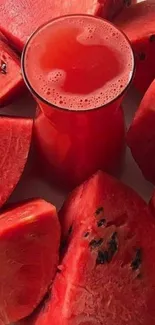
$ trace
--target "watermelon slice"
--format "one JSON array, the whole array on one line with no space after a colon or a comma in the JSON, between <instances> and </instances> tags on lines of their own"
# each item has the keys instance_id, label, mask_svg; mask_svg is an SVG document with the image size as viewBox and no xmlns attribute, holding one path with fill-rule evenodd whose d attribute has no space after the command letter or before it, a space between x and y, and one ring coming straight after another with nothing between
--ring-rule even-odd
<instances>
[{"instance_id":1,"label":"watermelon slice","mask_svg":"<svg viewBox=\"0 0 155 325\"><path fill-rule=\"evenodd\" d=\"M148 209L147 205L139 195L135 193L132 189L120 183L116 180L105 173L99 171L94 175L87 181L72 191L68 198L59 212L59 217L62 227L62 238L64 242L67 239L69 234L73 234L79 226L79 224L84 224L88 225L90 221L90 218L94 218L94 214L99 217L102 216L104 222L104 215L111 214L112 217L120 219L120 224L125 219L128 214L133 215L131 216L138 214L141 209L142 213ZM134 204L131 202L137 202Z\"/></svg>"},{"instance_id":2,"label":"watermelon slice","mask_svg":"<svg viewBox=\"0 0 155 325\"><path fill-rule=\"evenodd\" d=\"M65 0L44 0L44 6L42 0L35 1L33 0L0 0L0 10L1 14L0 25L0 29L6 36L12 44L18 51L22 51L22 49L26 41L31 34L38 27L44 23L56 17L63 15L76 13L80 13L96 15L100 15L106 18L108 18L112 16L122 8L125 3L124 0Z\"/></svg>"},{"instance_id":3,"label":"watermelon slice","mask_svg":"<svg viewBox=\"0 0 155 325\"><path fill-rule=\"evenodd\" d=\"M59 254L60 234L60 227L55 207L43 200L38 199L36 200L32 200L13 209L11 209L0 215L0 289L0 320L4 322L4 324L10 324L10 322L16 321L30 314L38 304L45 294L51 283L54 277L56 272Z\"/></svg>"},{"instance_id":4,"label":"watermelon slice","mask_svg":"<svg viewBox=\"0 0 155 325\"><path fill-rule=\"evenodd\" d=\"M155 65L154 63L155 51L155 0L147 0L134 5L130 6L130 8L125 9L115 18L114 22L128 37L131 42L133 48L135 53L136 63L137 67L136 68L136 73L134 83L136 87L140 92L144 93L147 89L155 77Z\"/></svg>"},{"instance_id":5,"label":"watermelon slice","mask_svg":"<svg viewBox=\"0 0 155 325\"><path fill-rule=\"evenodd\" d=\"M4 105L16 95L19 93L19 92L24 86L20 68L20 60L17 55L13 52L5 42L0 39L0 106Z\"/></svg>"},{"instance_id":6,"label":"watermelon slice","mask_svg":"<svg viewBox=\"0 0 155 325\"><path fill-rule=\"evenodd\" d=\"M155 79L144 96L142 100L139 108L135 115L131 125L127 134L127 143L131 150L132 154L134 158L141 170L145 178L155 184Z\"/></svg>"},{"instance_id":7,"label":"watermelon slice","mask_svg":"<svg viewBox=\"0 0 155 325\"><path fill-rule=\"evenodd\" d=\"M31 142L32 129L33 123L32 119L19 118L15 118L0 116L0 207L5 203L11 194L18 182L25 166L27 160Z\"/></svg>"},{"instance_id":8,"label":"watermelon slice","mask_svg":"<svg viewBox=\"0 0 155 325\"><path fill-rule=\"evenodd\" d=\"M136 0L102 0L102 8L101 15L102 17L107 19L110 20L114 19L115 16L125 7L127 7Z\"/></svg>"},{"instance_id":9,"label":"watermelon slice","mask_svg":"<svg viewBox=\"0 0 155 325\"><path fill-rule=\"evenodd\" d=\"M74 192L75 206L73 201L67 203L72 205L73 216L75 224L74 235L71 239L70 244L54 283L51 296L38 315L24 323L34 325L102 325L147 325L154 324L155 320L154 298L155 296L155 278L154 274L155 266L155 259L154 255L155 245L155 220L151 214L145 202L131 189L106 174L98 173ZM68 211L72 209L68 205Z\"/></svg>"}]
</instances>

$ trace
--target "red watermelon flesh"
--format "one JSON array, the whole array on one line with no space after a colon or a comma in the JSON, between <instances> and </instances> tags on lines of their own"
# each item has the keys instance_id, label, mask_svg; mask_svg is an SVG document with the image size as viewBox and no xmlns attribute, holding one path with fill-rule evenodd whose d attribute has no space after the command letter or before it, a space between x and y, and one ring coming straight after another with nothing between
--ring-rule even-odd
<instances>
[{"instance_id":1,"label":"red watermelon flesh","mask_svg":"<svg viewBox=\"0 0 155 325\"><path fill-rule=\"evenodd\" d=\"M0 10L1 14L0 25L0 29L5 35L11 43L18 51L22 51L24 45L31 33L35 31L37 27L50 20L53 18L63 15L69 14L82 13L86 14L99 15L105 18L109 18L118 12L125 4L124 0L62 0L44 0L44 6L42 0L35 1L33 0L0 0Z\"/></svg>"},{"instance_id":2,"label":"red watermelon flesh","mask_svg":"<svg viewBox=\"0 0 155 325\"><path fill-rule=\"evenodd\" d=\"M23 81L21 73L20 64L20 60L17 55L13 52L5 42L0 39L0 106L4 105L16 95L17 95L23 86Z\"/></svg>"},{"instance_id":3,"label":"red watermelon flesh","mask_svg":"<svg viewBox=\"0 0 155 325\"><path fill-rule=\"evenodd\" d=\"M70 233L74 233L74 231L78 228L80 224L88 225L90 221L90 218L94 218L94 215L101 216L104 220L104 215L111 215L112 218L116 219L120 219L121 223L129 215L134 216L138 214L140 209L142 213L147 213L148 207L141 197L137 194L130 188L122 184L107 174L100 171L94 175L87 181L73 191L65 202L63 206L59 212L59 217L62 227L62 238L64 242Z\"/></svg>"},{"instance_id":4,"label":"red watermelon flesh","mask_svg":"<svg viewBox=\"0 0 155 325\"><path fill-rule=\"evenodd\" d=\"M128 7L134 0L102 0L102 10L101 14L103 18L110 19L110 20L114 19L114 18L124 7Z\"/></svg>"},{"instance_id":5,"label":"red watermelon flesh","mask_svg":"<svg viewBox=\"0 0 155 325\"><path fill-rule=\"evenodd\" d=\"M155 66L154 62L155 52L155 0L147 0L131 6L123 10L116 18L114 22L128 37L131 42L133 48L135 53L136 65L136 71L134 83L136 87L140 92L144 93L147 89L155 77Z\"/></svg>"},{"instance_id":6,"label":"red watermelon flesh","mask_svg":"<svg viewBox=\"0 0 155 325\"><path fill-rule=\"evenodd\" d=\"M29 152L31 141L32 130L33 122L31 119L23 118L15 118L0 116L0 207L5 203L13 191L19 180L26 164Z\"/></svg>"},{"instance_id":7,"label":"red watermelon flesh","mask_svg":"<svg viewBox=\"0 0 155 325\"><path fill-rule=\"evenodd\" d=\"M127 134L127 143L131 150L132 154L134 158L141 170L145 178L155 184L155 79L144 96L142 100L139 108L136 113L131 125Z\"/></svg>"},{"instance_id":8,"label":"red watermelon flesh","mask_svg":"<svg viewBox=\"0 0 155 325\"><path fill-rule=\"evenodd\" d=\"M6 324L16 321L30 314L38 304L45 294L51 284L56 272L59 254L60 234L60 227L55 207L51 204L41 199L32 200L13 209L11 209L0 215L0 319Z\"/></svg>"},{"instance_id":9,"label":"red watermelon flesh","mask_svg":"<svg viewBox=\"0 0 155 325\"><path fill-rule=\"evenodd\" d=\"M147 206L139 196L132 190L106 174L98 173L93 178L83 185L83 191L76 190L79 201L77 219L73 222L78 223L76 231L71 239L70 244L62 263L60 271L57 275L52 289L51 296L38 315L22 323L22 324L43 325L145 325L154 324L155 320L154 298L155 296L155 259L154 255L155 245L155 221ZM83 217L87 217L87 222L82 222L81 207L85 214ZM94 201L88 205L88 186L89 188L89 202ZM97 195L97 185L98 187L98 200L93 198Z\"/></svg>"}]
</instances>

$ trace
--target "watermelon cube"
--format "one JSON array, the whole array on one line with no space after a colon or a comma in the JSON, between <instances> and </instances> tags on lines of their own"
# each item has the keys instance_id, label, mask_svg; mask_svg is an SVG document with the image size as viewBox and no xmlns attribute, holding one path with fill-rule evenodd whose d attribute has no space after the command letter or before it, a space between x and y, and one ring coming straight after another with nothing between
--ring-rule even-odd
<instances>
[{"instance_id":1,"label":"watermelon cube","mask_svg":"<svg viewBox=\"0 0 155 325\"><path fill-rule=\"evenodd\" d=\"M126 34L130 41L133 48L135 54L136 66L136 71L134 83L136 87L141 93L145 92L155 77L155 66L154 62L155 52L155 23L154 25L155 17L155 0L146 0L148 1L143 1L133 5L128 8L126 8L114 19L114 23Z\"/></svg>"},{"instance_id":2,"label":"watermelon cube","mask_svg":"<svg viewBox=\"0 0 155 325\"><path fill-rule=\"evenodd\" d=\"M6 211L0 215L0 324L9 324L18 320L30 314L39 303L46 293L52 282L56 272L59 256L60 232L60 227L55 207L51 204L41 199L36 199L16 206L16 207Z\"/></svg>"}]
</instances>

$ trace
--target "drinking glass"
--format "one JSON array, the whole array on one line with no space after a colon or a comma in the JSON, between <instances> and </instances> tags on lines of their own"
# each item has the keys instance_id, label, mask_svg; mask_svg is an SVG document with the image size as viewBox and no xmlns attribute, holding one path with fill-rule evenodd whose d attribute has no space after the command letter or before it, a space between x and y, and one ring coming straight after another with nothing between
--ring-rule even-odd
<instances>
[{"instance_id":1,"label":"drinking glass","mask_svg":"<svg viewBox=\"0 0 155 325\"><path fill-rule=\"evenodd\" d=\"M126 36L113 25L109 22L100 18L87 15L70 15L57 18L40 27L29 39L24 49L22 56L22 70L24 79L27 86L34 97L38 106L34 126L34 138L39 156L39 163L44 171L61 187L72 188L85 180L99 169L113 174L117 172L121 164L125 146L125 127L124 116L121 105L125 94L133 78L134 72L134 57L132 49ZM44 46L46 31L50 27L52 32L52 26L58 23L65 26L66 19L78 19L83 20L90 19L97 24L99 22L105 26L111 27L112 35L118 33L118 37L122 38L127 50L126 56L128 59L124 60L125 68L127 72L128 76L127 82L111 100L106 102L100 98L100 105L86 105L86 108L80 108L75 105L69 107L57 104L52 99L45 98L44 94L38 90L35 78L35 74L31 75L31 69L35 68L37 73L37 63L35 67L35 60L40 50ZM52 51L46 47L46 55L52 56ZM36 45L36 38L39 33L40 46ZM89 79L93 78L93 71L89 70ZM120 51L119 39L117 46ZM30 47L34 51L29 52ZM32 56L34 64L31 65L32 61ZM112 41L114 36L110 36ZM109 61L109 66L113 63ZM119 81L117 79L116 88ZM72 48L68 49L72 52Z\"/></svg>"}]
</instances>

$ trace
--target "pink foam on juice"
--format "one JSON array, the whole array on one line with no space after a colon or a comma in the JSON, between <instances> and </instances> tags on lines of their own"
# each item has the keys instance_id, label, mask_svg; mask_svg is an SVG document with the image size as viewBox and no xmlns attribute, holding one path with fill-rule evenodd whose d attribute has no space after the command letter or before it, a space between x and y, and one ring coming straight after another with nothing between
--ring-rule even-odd
<instances>
[{"instance_id":1,"label":"pink foam on juice","mask_svg":"<svg viewBox=\"0 0 155 325\"><path fill-rule=\"evenodd\" d=\"M53 21L44 27L34 35L27 47L25 57L25 72L29 79L30 84L37 94L45 100L58 107L74 110L80 109L81 110L93 109L109 103L119 96L127 86L131 78L133 69L133 55L130 50L130 46L123 34L108 22L100 19L85 15L83 19L78 16L69 16L67 17L58 19Z\"/></svg>"}]
</instances>

